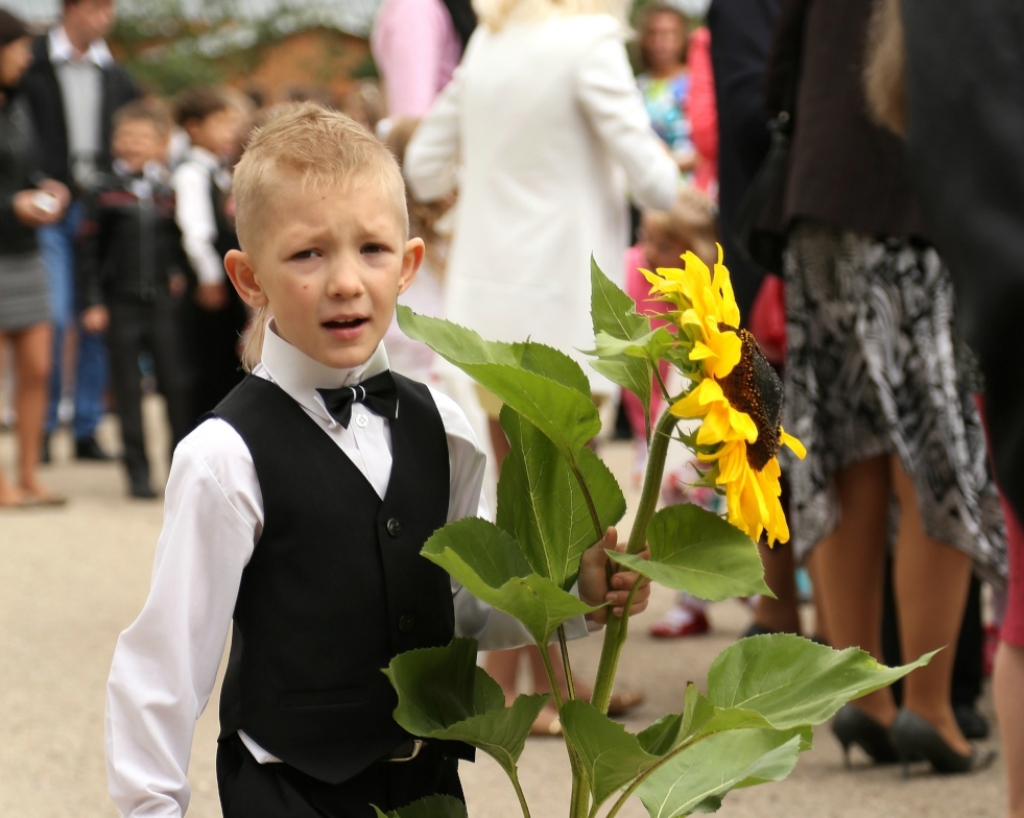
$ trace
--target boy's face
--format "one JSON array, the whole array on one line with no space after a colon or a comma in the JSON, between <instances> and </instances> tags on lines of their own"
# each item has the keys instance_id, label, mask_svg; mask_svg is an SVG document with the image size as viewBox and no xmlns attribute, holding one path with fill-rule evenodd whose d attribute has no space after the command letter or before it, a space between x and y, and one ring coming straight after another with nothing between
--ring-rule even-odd
<instances>
[{"instance_id":1,"label":"boy's face","mask_svg":"<svg viewBox=\"0 0 1024 818\"><path fill-rule=\"evenodd\" d=\"M154 123L143 119L125 119L115 129L112 140L112 151L114 156L124 164L130 173L140 173L149 161L166 162L167 140Z\"/></svg>"},{"instance_id":2,"label":"boy's face","mask_svg":"<svg viewBox=\"0 0 1024 818\"><path fill-rule=\"evenodd\" d=\"M392 320L398 295L408 288L423 256L423 242L417 239L406 241L394 198L379 184L358 179L320 191L305 190L297 173L285 173L261 219L262 235L252 253L228 254L227 268L234 282L245 275L241 267L250 266L260 293L255 298L238 287L243 298L254 307L269 303L278 333L312 359L332 368L353 368L366 362L379 344Z\"/></svg>"},{"instance_id":3,"label":"boy's face","mask_svg":"<svg viewBox=\"0 0 1024 818\"><path fill-rule=\"evenodd\" d=\"M240 111L229 107L212 113L201 120L190 120L184 124L193 145L206 149L221 159L228 160L236 154L242 134L242 123L245 117Z\"/></svg>"}]
</instances>

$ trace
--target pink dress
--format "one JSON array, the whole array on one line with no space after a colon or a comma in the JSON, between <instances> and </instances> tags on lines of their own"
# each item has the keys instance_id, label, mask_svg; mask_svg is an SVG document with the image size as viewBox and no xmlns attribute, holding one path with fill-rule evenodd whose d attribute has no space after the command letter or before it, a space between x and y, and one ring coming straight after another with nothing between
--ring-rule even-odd
<instances>
[{"instance_id":1,"label":"pink dress","mask_svg":"<svg viewBox=\"0 0 1024 818\"><path fill-rule=\"evenodd\" d=\"M636 303L638 313L645 315L655 315L667 312L670 305L649 296L650 284L640 271L641 267L650 269L641 245L637 244L627 250L625 256L625 271L624 290ZM635 394L627 390L623 390L621 398L624 411L636 439L641 440L645 438L645 422L642 402ZM651 412L652 424L659 414L662 401L656 382L652 399ZM663 361L660 368L662 379L667 375L668 364ZM652 322L655 327L668 325L668 321L659 319Z\"/></svg>"}]
</instances>

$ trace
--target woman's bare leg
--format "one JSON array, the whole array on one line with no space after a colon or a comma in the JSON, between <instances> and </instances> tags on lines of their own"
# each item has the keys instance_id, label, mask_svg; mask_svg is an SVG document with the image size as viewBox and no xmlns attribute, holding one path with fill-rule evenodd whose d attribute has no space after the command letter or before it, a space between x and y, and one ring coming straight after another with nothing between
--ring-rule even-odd
<instances>
[{"instance_id":1,"label":"woman's bare leg","mask_svg":"<svg viewBox=\"0 0 1024 818\"><path fill-rule=\"evenodd\" d=\"M835 531L821 541L815 548L815 568L820 589L819 598L825 612L832 646L838 650L856 645L882 661L881 632L883 577L890 493L890 470L888 456L880 456L853 465L840 472L835 479L841 514L840 522ZM895 718L897 711L891 692L886 688L857 700L854 704L887 728Z\"/></svg>"},{"instance_id":2,"label":"woman's bare leg","mask_svg":"<svg viewBox=\"0 0 1024 818\"><path fill-rule=\"evenodd\" d=\"M805 567L811 580L815 622L814 621L813 637L822 640L827 644L832 644L829 632L827 616L822 599L821 584L818 576L816 549L805 558Z\"/></svg>"},{"instance_id":3,"label":"woman's bare leg","mask_svg":"<svg viewBox=\"0 0 1024 818\"><path fill-rule=\"evenodd\" d=\"M47 401L47 388L51 365L52 329L48 323L34 325L13 337L15 384L15 406L18 418L18 461L19 483L22 490L31 495L45 495L46 491L39 482L36 472L39 459Z\"/></svg>"},{"instance_id":4,"label":"woman's bare leg","mask_svg":"<svg viewBox=\"0 0 1024 818\"><path fill-rule=\"evenodd\" d=\"M20 501L22 496L20 490L6 479L2 468L0 468L0 506L6 506L17 505ZM0 361L4 360L7 338L6 334L0 333ZM13 372L11 376L13 379Z\"/></svg>"},{"instance_id":5,"label":"woman's bare leg","mask_svg":"<svg viewBox=\"0 0 1024 818\"><path fill-rule=\"evenodd\" d=\"M912 661L927 652L943 648L928 665L913 672L904 680L904 707L928 720L957 752L963 755L971 753L971 746L958 727L951 704L951 686L956 647L968 593L971 574L971 560L965 553L929 537L923 527L913 480L903 471L896 458L892 458L893 486L900 505L900 522L894 569L894 587L899 624L903 661Z\"/></svg>"},{"instance_id":6,"label":"woman's bare leg","mask_svg":"<svg viewBox=\"0 0 1024 818\"><path fill-rule=\"evenodd\" d=\"M997 653L993 681L994 695L1007 773L1008 791L1008 818L1024 818L1024 697L1020 696L1024 688L1024 648L1001 642Z\"/></svg>"},{"instance_id":7,"label":"woman's bare leg","mask_svg":"<svg viewBox=\"0 0 1024 818\"><path fill-rule=\"evenodd\" d=\"M759 596L755 610L755 623L772 631L800 634L799 606L795 578L795 566L792 546L788 543L780 543L771 548L760 542L758 546L761 556L765 573L765 582L775 595L774 599L766 595Z\"/></svg>"}]
</instances>

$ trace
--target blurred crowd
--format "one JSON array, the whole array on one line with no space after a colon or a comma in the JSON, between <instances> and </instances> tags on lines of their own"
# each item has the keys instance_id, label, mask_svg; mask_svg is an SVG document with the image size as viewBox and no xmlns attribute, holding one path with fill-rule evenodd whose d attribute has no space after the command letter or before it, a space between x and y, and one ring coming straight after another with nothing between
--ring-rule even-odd
<instances>
[{"instance_id":1,"label":"blurred crowd","mask_svg":"<svg viewBox=\"0 0 1024 818\"><path fill-rule=\"evenodd\" d=\"M832 728L847 753L855 744L875 763L927 761L937 773L967 773L988 765L993 754L976 744L991 728L976 706L1001 638L995 691L1010 779L1011 816L1024 816L1024 602L1017 578L1022 536L1012 505L1018 458L1001 458L999 441L1013 438L1014 397L987 382L998 369L986 310L1003 306L963 287L966 240L936 241L955 227L971 227L944 186L921 190L940 160L919 147L943 109L929 105L929 54L895 0L715 0L699 23L669 3L646 3L631 18L620 0L382 0L370 40L381 81L362 81L342 100L319 88L295 88L276 101L259 88L195 87L167 100L146 92L116 62L105 42L114 20L113 0L65 0L59 22L35 35L8 11L0 11L0 363L17 453L13 475L0 470L0 509L65 504L40 480L40 467L57 456L50 440L68 425L77 460L112 461L95 436L106 411L118 414L126 488L132 498L157 498L147 454L141 402L154 389L163 395L172 448L241 380L241 345L250 317L225 275L222 256L236 246L230 172L266 108L280 102L311 100L345 112L390 146L406 175L411 232L426 242L425 264L401 303L507 342L530 337L578 358L590 345L590 256L651 316L663 313L640 270L680 266L687 253L711 267L722 249L745 324L785 382L784 427L805 443L808 457L783 464L791 541L762 550L771 597L752 600L750 634L804 631L800 604L813 601L813 627L805 635L838 648L858 646L891 665L949 646L895 690L880 690L840 710ZM500 406L395 326L384 341L393 369L448 391L466 410L493 449L496 470L509 448L496 416ZM641 402L587 367L595 400L617 418L616 436L633 441L633 480L644 479L648 430ZM721 512L722 497L700 483L703 463L676 463L663 480L662 503L690 502ZM682 597L650 633L665 640L697 638L714 626L701 600ZM539 651L522 649L488 655L488 669L511 695L524 662L538 691L548 685ZM1000 479L1012 496L1007 505L997 488L986 439L987 400ZM535 735L559 735L558 714L550 707L536 719ZM642 700L642 692L619 691L610 712L623 713ZM1019 241L1024 229L1019 211L1010 233ZM666 409L656 387L654 415Z\"/></svg>"}]
</instances>

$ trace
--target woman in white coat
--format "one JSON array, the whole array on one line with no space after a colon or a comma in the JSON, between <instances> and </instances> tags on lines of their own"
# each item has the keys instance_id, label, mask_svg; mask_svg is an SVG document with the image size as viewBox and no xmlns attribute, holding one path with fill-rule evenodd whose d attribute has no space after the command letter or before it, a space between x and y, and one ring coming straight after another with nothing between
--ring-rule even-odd
<instances>
[{"instance_id":1,"label":"woman in white coat","mask_svg":"<svg viewBox=\"0 0 1024 818\"><path fill-rule=\"evenodd\" d=\"M625 52L625 15L622 0L474 0L480 24L469 42L461 65L417 131L407 150L405 172L414 197L430 201L459 190L454 236L446 276L445 317L493 340L520 341L528 337L574 356L589 374L596 399L613 395L614 385L588 368L579 350L592 348L590 254L614 281L621 282L628 239L627 191L640 208L670 209L678 188L678 168L652 129ZM514 686L515 657L487 663L508 694ZM487 406L497 462L508 450L494 406ZM549 715L544 730L558 734L557 717Z\"/></svg>"}]
</instances>

